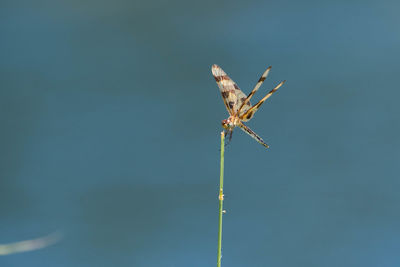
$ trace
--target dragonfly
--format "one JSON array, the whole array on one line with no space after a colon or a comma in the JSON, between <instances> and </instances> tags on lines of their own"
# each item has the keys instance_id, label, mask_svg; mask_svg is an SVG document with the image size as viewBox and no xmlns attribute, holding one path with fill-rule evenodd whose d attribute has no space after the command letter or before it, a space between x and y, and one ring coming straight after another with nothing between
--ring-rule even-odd
<instances>
[{"instance_id":1,"label":"dragonfly","mask_svg":"<svg viewBox=\"0 0 400 267\"><path fill-rule=\"evenodd\" d=\"M260 87L265 80L271 69L270 65L259 79L253 90L246 96L237 85L218 65L214 64L212 67L212 73L220 90L224 103L230 115L227 119L222 120L222 126L224 129L226 137L229 134L229 143L231 140L234 127L238 127L253 138L264 147L269 148L269 146L265 143L263 139L243 123L248 121L253 117L255 113L264 102L285 83L285 80L281 82L266 95L257 103L255 105L251 105L250 100Z\"/></svg>"}]
</instances>

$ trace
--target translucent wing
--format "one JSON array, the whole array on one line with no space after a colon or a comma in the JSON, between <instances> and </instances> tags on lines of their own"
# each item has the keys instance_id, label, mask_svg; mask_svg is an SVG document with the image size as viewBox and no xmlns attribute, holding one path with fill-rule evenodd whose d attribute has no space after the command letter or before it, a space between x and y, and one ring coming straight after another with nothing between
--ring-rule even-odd
<instances>
[{"instance_id":1,"label":"translucent wing","mask_svg":"<svg viewBox=\"0 0 400 267\"><path fill-rule=\"evenodd\" d=\"M13 243L5 244L0 244L0 256L29 251L40 249L56 243L60 240L62 236L59 232L57 232L46 236L35 239L22 241Z\"/></svg>"},{"instance_id":2,"label":"translucent wing","mask_svg":"<svg viewBox=\"0 0 400 267\"><path fill-rule=\"evenodd\" d=\"M243 104L247 97L239 88L236 84L219 66L214 64L212 67L212 73L216 81L219 88L225 105L230 115L235 115L237 111ZM240 115L244 114L251 108L251 102L247 101L240 111Z\"/></svg>"},{"instance_id":3,"label":"translucent wing","mask_svg":"<svg viewBox=\"0 0 400 267\"><path fill-rule=\"evenodd\" d=\"M257 91L260 87L261 85L265 80L269 73L271 69L271 66L269 66L259 79L256 85L249 95L247 97L243 102L239 108L239 112L242 114L246 113L244 112L242 113L241 111L245 105L249 102L252 97Z\"/></svg>"},{"instance_id":4,"label":"translucent wing","mask_svg":"<svg viewBox=\"0 0 400 267\"><path fill-rule=\"evenodd\" d=\"M239 127L245 132L251 136L253 138L259 143L265 147L268 148L270 147L263 141L263 139L254 132L252 130L242 123L240 123Z\"/></svg>"},{"instance_id":5,"label":"translucent wing","mask_svg":"<svg viewBox=\"0 0 400 267\"><path fill-rule=\"evenodd\" d=\"M246 121L250 120L258 109L264 102L267 99L282 86L285 82L286 81L283 81L280 83L273 89L263 98L256 104L250 108L247 109L246 112L240 112L241 115L239 116L241 120Z\"/></svg>"}]
</instances>

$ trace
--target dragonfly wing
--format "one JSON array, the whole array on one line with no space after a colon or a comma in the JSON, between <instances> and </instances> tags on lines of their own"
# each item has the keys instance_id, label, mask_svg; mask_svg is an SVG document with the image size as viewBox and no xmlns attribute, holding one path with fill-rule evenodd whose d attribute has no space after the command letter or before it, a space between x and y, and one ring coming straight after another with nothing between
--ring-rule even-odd
<instances>
[{"instance_id":1,"label":"dragonfly wing","mask_svg":"<svg viewBox=\"0 0 400 267\"><path fill-rule=\"evenodd\" d=\"M237 111L246 99L246 95L242 92L235 82L217 65L214 64L212 67L212 73L216 81L219 88L226 107L230 115L235 115ZM249 100L241 110L241 114L245 114L251 107Z\"/></svg>"},{"instance_id":2,"label":"dragonfly wing","mask_svg":"<svg viewBox=\"0 0 400 267\"><path fill-rule=\"evenodd\" d=\"M247 105L252 97L257 91L265 80L269 73L271 69L271 66L269 66L259 79L256 85L249 95L247 97L242 103L238 110L239 112L239 117L244 114L248 111L251 105ZM248 108L245 108L246 107Z\"/></svg>"},{"instance_id":3,"label":"dragonfly wing","mask_svg":"<svg viewBox=\"0 0 400 267\"><path fill-rule=\"evenodd\" d=\"M246 121L250 120L254 115L255 113L259 108L265 101L267 99L282 86L285 82L286 81L283 81L280 83L273 89L263 98L256 104L243 113L239 116L241 120Z\"/></svg>"},{"instance_id":4,"label":"dragonfly wing","mask_svg":"<svg viewBox=\"0 0 400 267\"><path fill-rule=\"evenodd\" d=\"M242 123L239 126L241 129L253 138L259 143L263 145L264 147L269 148L269 147L263 140L263 139L254 132L252 130Z\"/></svg>"}]
</instances>

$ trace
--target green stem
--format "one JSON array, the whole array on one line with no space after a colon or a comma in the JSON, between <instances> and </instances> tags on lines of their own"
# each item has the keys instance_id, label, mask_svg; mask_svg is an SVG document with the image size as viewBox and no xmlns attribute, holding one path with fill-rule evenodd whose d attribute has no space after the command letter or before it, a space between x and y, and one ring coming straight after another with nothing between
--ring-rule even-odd
<instances>
[{"instance_id":1,"label":"green stem","mask_svg":"<svg viewBox=\"0 0 400 267\"><path fill-rule=\"evenodd\" d=\"M223 202L224 198L223 189L224 168L224 155L225 137L225 133L223 130L221 133L221 146L220 151L221 149L220 162L220 178L219 199L219 217L218 238L218 252L217 267L221 267L221 260L222 240L222 224L223 206Z\"/></svg>"}]
</instances>

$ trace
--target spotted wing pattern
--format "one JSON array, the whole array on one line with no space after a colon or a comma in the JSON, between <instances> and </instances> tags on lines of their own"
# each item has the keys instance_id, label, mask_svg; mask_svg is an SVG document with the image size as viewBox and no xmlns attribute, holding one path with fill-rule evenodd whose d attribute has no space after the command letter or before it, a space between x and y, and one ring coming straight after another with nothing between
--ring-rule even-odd
<instances>
[{"instance_id":1,"label":"spotted wing pattern","mask_svg":"<svg viewBox=\"0 0 400 267\"><path fill-rule=\"evenodd\" d=\"M212 73L214 77L221 92L222 97L225 105L230 115L235 115L246 99L246 95L242 92L235 82L217 65L212 65ZM251 104L248 100L243 106L240 111L240 115L244 115L251 107Z\"/></svg>"},{"instance_id":2,"label":"spotted wing pattern","mask_svg":"<svg viewBox=\"0 0 400 267\"><path fill-rule=\"evenodd\" d=\"M246 121L250 120L258 109L264 102L267 99L282 86L285 82L286 81L283 81L280 83L273 89L263 98L256 104L250 108L246 110L247 111L243 113L241 112L239 117L242 121Z\"/></svg>"},{"instance_id":3,"label":"spotted wing pattern","mask_svg":"<svg viewBox=\"0 0 400 267\"><path fill-rule=\"evenodd\" d=\"M253 138L259 143L266 147L266 148L270 148L269 147L263 140L263 139L254 132L252 130L242 123L240 123L239 127L245 132Z\"/></svg>"},{"instance_id":4,"label":"spotted wing pattern","mask_svg":"<svg viewBox=\"0 0 400 267\"><path fill-rule=\"evenodd\" d=\"M271 66L269 66L259 79L256 85L249 95L247 97L243 102L239 108L238 111L239 113L243 114L246 112L241 112L241 111L246 104L249 103L249 102L252 97L257 91L265 80L271 69Z\"/></svg>"}]
</instances>

